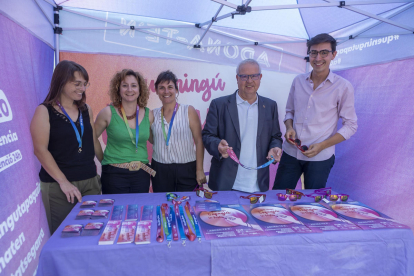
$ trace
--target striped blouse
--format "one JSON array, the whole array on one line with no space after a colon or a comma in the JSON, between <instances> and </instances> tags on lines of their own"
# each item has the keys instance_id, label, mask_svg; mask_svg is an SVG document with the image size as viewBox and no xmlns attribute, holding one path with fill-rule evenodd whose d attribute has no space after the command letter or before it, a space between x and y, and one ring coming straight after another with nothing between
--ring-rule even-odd
<instances>
[{"instance_id":1,"label":"striped blouse","mask_svg":"<svg viewBox=\"0 0 414 276\"><path fill-rule=\"evenodd\" d=\"M152 158L157 162L167 164L178 163L182 164L192 162L196 160L196 153L194 141L190 127L189 122L188 109L189 105L180 105L175 116L170 137L169 146L166 146L166 142L163 134L161 120L161 108L157 108L153 110L154 116L154 121L151 127L154 142ZM169 124L164 118L165 133L168 134Z\"/></svg>"}]
</instances>

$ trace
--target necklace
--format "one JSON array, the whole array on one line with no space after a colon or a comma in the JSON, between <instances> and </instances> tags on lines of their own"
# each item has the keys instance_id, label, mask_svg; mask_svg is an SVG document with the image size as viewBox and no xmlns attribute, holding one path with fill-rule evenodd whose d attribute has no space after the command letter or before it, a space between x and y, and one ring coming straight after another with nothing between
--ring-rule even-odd
<instances>
[{"instance_id":1,"label":"necklace","mask_svg":"<svg viewBox=\"0 0 414 276\"><path fill-rule=\"evenodd\" d=\"M132 115L128 116L126 116L127 120L130 120L135 118L137 113L136 112ZM122 106L118 107L118 110L121 115L122 115L121 107Z\"/></svg>"}]
</instances>

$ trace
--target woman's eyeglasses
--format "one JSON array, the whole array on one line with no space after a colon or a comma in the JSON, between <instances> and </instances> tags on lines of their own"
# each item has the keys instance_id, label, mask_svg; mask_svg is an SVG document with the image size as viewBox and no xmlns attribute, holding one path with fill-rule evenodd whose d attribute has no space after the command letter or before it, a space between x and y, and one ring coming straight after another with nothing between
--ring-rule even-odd
<instances>
[{"instance_id":1,"label":"woman's eyeglasses","mask_svg":"<svg viewBox=\"0 0 414 276\"><path fill-rule=\"evenodd\" d=\"M266 198L266 194L250 194L252 195L244 196L240 196L240 198L248 199L250 200L250 204L253 204L260 203L264 202Z\"/></svg>"}]
</instances>

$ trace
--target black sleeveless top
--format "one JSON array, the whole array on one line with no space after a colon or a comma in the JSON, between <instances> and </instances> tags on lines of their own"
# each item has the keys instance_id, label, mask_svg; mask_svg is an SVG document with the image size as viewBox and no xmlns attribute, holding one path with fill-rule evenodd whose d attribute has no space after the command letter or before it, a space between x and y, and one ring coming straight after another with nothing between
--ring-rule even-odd
<instances>
[{"instance_id":1,"label":"black sleeveless top","mask_svg":"<svg viewBox=\"0 0 414 276\"><path fill-rule=\"evenodd\" d=\"M48 150L51 153L59 168L64 174L68 181L77 181L84 180L95 177L97 175L96 166L94 160L95 154L93 140L93 132L90 120L88 109L82 111L84 126L84 134L82 140L82 152L78 152L79 146L74 129L66 116L60 113L51 105L42 104L47 107L49 113L50 131ZM46 171L42 166L39 175L41 182L57 182ZM79 119L80 115L75 123L80 135L81 133Z\"/></svg>"}]
</instances>

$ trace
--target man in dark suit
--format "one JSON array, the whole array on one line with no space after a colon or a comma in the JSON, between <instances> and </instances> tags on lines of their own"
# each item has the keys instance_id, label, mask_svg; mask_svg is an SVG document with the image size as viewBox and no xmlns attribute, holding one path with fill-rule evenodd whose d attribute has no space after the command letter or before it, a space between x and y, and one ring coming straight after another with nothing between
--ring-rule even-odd
<instances>
[{"instance_id":1,"label":"man in dark suit","mask_svg":"<svg viewBox=\"0 0 414 276\"><path fill-rule=\"evenodd\" d=\"M269 167L256 170L248 170L239 165L228 156L227 149L232 149L243 165L255 168L267 162L272 155L276 162L280 161L282 142L276 102L257 94L262 76L260 66L254 59L247 59L238 64L236 77L239 89L233 94L215 99L211 102L202 134L204 146L212 156L209 180L209 187L214 190L237 190L251 193L261 191L267 191L269 187Z\"/></svg>"}]
</instances>

